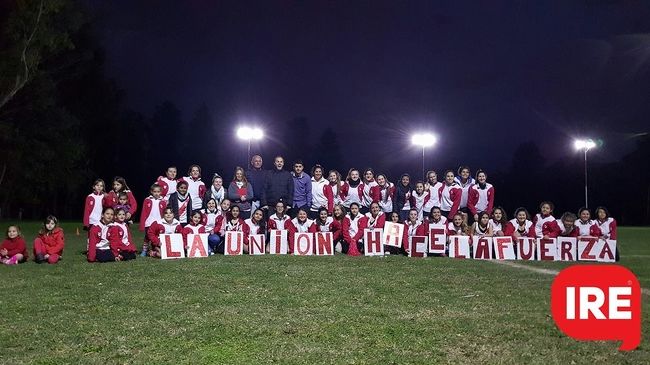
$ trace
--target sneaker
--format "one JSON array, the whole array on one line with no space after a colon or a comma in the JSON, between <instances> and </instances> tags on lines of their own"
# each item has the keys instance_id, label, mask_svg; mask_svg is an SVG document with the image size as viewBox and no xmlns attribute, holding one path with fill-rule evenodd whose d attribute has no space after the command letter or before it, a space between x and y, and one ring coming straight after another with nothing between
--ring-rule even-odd
<instances>
[{"instance_id":1,"label":"sneaker","mask_svg":"<svg viewBox=\"0 0 650 365\"><path fill-rule=\"evenodd\" d=\"M12 256L6 263L8 265L16 265L18 262L18 260L16 256Z\"/></svg>"},{"instance_id":2,"label":"sneaker","mask_svg":"<svg viewBox=\"0 0 650 365\"><path fill-rule=\"evenodd\" d=\"M140 256L143 257L147 257L148 255L148 251L146 250L142 250Z\"/></svg>"}]
</instances>

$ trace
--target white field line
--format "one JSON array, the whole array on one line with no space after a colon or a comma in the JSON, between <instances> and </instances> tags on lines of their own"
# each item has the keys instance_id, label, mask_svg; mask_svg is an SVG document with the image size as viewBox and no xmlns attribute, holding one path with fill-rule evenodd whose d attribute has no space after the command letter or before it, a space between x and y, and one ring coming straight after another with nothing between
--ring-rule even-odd
<instances>
[{"instance_id":1,"label":"white field line","mask_svg":"<svg viewBox=\"0 0 650 365\"><path fill-rule=\"evenodd\" d=\"M487 261L515 268L523 269L534 272L553 276L557 275L560 271L554 270L534 267L532 266L518 264L510 261L500 260L485 260ZM650 290L646 288L641 288L642 293L646 295L650 296Z\"/></svg>"}]
</instances>

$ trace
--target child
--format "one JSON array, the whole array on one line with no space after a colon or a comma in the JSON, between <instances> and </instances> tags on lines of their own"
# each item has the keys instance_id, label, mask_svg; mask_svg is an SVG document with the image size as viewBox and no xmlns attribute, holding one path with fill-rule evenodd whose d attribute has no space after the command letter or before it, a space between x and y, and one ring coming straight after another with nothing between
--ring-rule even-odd
<instances>
[{"instance_id":1,"label":"child","mask_svg":"<svg viewBox=\"0 0 650 365\"><path fill-rule=\"evenodd\" d=\"M21 233L20 228L16 225L12 225L7 228L6 238L0 245L0 262L7 265L13 265L25 262L28 258L28 254L24 240Z\"/></svg>"},{"instance_id":2,"label":"child","mask_svg":"<svg viewBox=\"0 0 650 365\"><path fill-rule=\"evenodd\" d=\"M579 219L575 223L579 231L579 236L586 236L601 237L602 233L597 223L593 220L591 220L590 212L588 208L584 207L579 210L578 215Z\"/></svg>"},{"instance_id":3,"label":"child","mask_svg":"<svg viewBox=\"0 0 650 365\"><path fill-rule=\"evenodd\" d=\"M409 238L415 236L427 236L427 224L422 222L419 218L419 213L417 209L411 208L409 211L408 219L405 223L405 236L403 239L403 250L408 254L410 251Z\"/></svg>"},{"instance_id":4,"label":"child","mask_svg":"<svg viewBox=\"0 0 650 365\"><path fill-rule=\"evenodd\" d=\"M601 231L601 238L606 239L617 240L617 223L615 219L610 216L608 210L602 206L598 206L595 211L597 221L596 221ZM618 249L617 254L618 256Z\"/></svg>"},{"instance_id":5,"label":"child","mask_svg":"<svg viewBox=\"0 0 650 365\"><path fill-rule=\"evenodd\" d=\"M500 207L495 207L492 212L492 216L489 222L493 232L494 236L505 236L504 231L506 226L508 222L506 213L504 209Z\"/></svg>"},{"instance_id":6,"label":"child","mask_svg":"<svg viewBox=\"0 0 650 365\"><path fill-rule=\"evenodd\" d=\"M137 202L134 196L128 187L124 178L119 176L115 176L112 183L113 190L106 194L104 198L104 206L109 206L116 209L118 204L124 205L128 204L129 212L126 212L126 216L125 221L130 221L137 210ZM127 196L127 204L121 203L119 201L119 197L120 193L125 193Z\"/></svg>"},{"instance_id":7,"label":"child","mask_svg":"<svg viewBox=\"0 0 650 365\"><path fill-rule=\"evenodd\" d=\"M285 205L283 201L277 201L275 208L275 213L270 216L267 222L267 226L269 230L284 230L287 222L291 220L290 216L285 213Z\"/></svg>"},{"instance_id":8,"label":"child","mask_svg":"<svg viewBox=\"0 0 650 365\"><path fill-rule=\"evenodd\" d=\"M578 227L575 224L577 217L574 213L569 212L565 212L559 221L558 225L559 229L549 232L549 238L566 237L578 237L580 232Z\"/></svg>"},{"instance_id":9,"label":"child","mask_svg":"<svg viewBox=\"0 0 650 365\"><path fill-rule=\"evenodd\" d=\"M479 169L476 174L477 183L473 185L469 188L468 205L467 205L470 213L476 222L479 218L479 212L487 212L489 216L492 212L494 204L494 188L492 184L486 182L487 176L483 170Z\"/></svg>"},{"instance_id":10,"label":"child","mask_svg":"<svg viewBox=\"0 0 650 365\"><path fill-rule=\"evenodd\" d=\"M220 236L217 246L214 248L214 252L217 252L223 254L225 247L225 235L227 231L236 232L243 232L244 220L240 216L240 211L239 207L235 205L236 206L232 206L229 214L227 214L227 218L223 220L223 222L220 226L216 227L214 232ZM247 253L248 249L247 245L244 245L244 252Z\"/></svg>"},{"instance_id":11,"label":"child","mask_svg":"<svg viewBox=\"0 0 650 365\"><path fill-rule=\"evenodd\" d=\"M386 216L380 207L378 203L374 202L370 204L370 211L365 214L365 227L371 229L377 228L378 229L383 229L385 222Z\"/></svg>"},{"instance_id":12,"label":"child","mask_svg":"<svg viewBox=\"0 0 650 365\"><path fill-rule=\"evenodd\" d=\"M396 188L395 193L395 202L394 211L398 211L400 216L400 221L407 221L410 208L410 197L413 189L410 183L410 175L405 173L400 178L399 184Z\"/></svg>"},{"instance_id":13,"label":"child","mask_svg":"<svg viewBox=\"0 0 650 365\"><path fill-rule=\"evenodd\" d=\"M440 207L440 199L439 192L442 187L443 183L438 181L436 172L432 170L427 172L427 180L424 187L429 193L429 200L424 207L424 216L429 216L431 211L435 207Z\"/></svg>"},{"instance_id":14,"label":"child","mask_svg":"<svg viewBox=\"0 0 650 365\"><path fill-rule=\"evenodd\" d=\"M295 218L285 223L285 227L288 231L288 250L289 254L293 253L294 249L294 238L296 233L300 233L313 232L312 226L314 222L308 218L307 210L304 208L299 208L297 214Z\"/></svg>"},{"instance_id":15,"label":"child","mask_svg":"<svg viewBox=\"0 0 650 365\"><path fill-rule=\"evenodd\" d=\"M469 195L469 191L470 187L476 183L475 179L470 176L471 172L469 166L460 166L458 169L458 176L456 176L454 180L458 185L461 190L461 196L459 204L459 209L463 214L466 221L469 212L468 205Z\"/></svg>"},{"instance_id":16,"label":"child","mask_svg":"<svg viewBox=\"0 0 650 365\"><path fill-rule=\"evenodd\" d=\"M540 204L540 212L534 217L533 222L535 233L535 237L540 238L549 238L552 236L558 237L556 236L559 234L560 228L552 214L554 207L553 202L545 201Z\"/></svg>"},{"instance_id":17,"label":"child","mask_svg":"<svg viewBox=\"0 0 650 365\"><path fill-rule=\"evenodd\" d=\"M148 252L150 257L161 257L160 248L161 242L159 236L161 234L165 234L182 233L183 228L179 221L174 218L174 213L170 207L164 208L163 217L160 221L154 221L147 231L147 238L150 244L150 247Z\"/></svg>"},{"instance_id":18,"label":"child","mask_svg":"<svg viewBox=\"0 0 650 365\"><path fill-rule=\"evenodd\" d=\"M89 242L87 256L88 262L114 262L116 259L111 250L110 243L108 237L108 230L114 218L114 209L111 207L104 207L101 218L97 224L92 226L89 231Z\"/></svg>"},{"instance_id":19,"label":"child","mask_svg":"<svg viewBox=\"0 0 650 365\"><path fill-rule=\"evenodd\" d=\"M343 247L343 252L351 256L360 256L363 249L363 244L362 239L365 226L364 227L365 220L363 215L359 213L359 203L353 202L350 205L350 213L343 218L342 233L344 238Z\"/></svg>"},{"instance_id":20,"label":"child","mask_svg":"<svg viewBox=\"0 0 650 365\"><path fill-rule=\"evenodd\" d=\"M206 192L206 188L205 184L201 180L201 169L199 165L191 165L188 171L188 176L182 178L179 182L184 180L187 184L187 191L191 198L191 204L189 208L192 211L201 209L203 204L203 198Z\"/></svg>"},{"instance_id":21,"label":"child","mask_svg":"<svg viewBox=\"0 0 650 365\"><path fill-rule=\"evenodd\" d=\"M447 226L447 235L450 236L456 235L467 236L469 235L469 228L462 213L458 212L453 217L452 221L449 222Z\"/></svg>"},{"instance_id":22,"label":"child","mask_svg":"<svg viewBox=\"0 0 650 365\"><path fill-rule=\"evenodd\" d=\"M323 171L323 167L317 164L311 170L312 174L311 181L311 194L312 198L311 202L308 202L310 207L309 211L309 215L310 219L316 219L319 215L319 211L321 207L328 207L328 196L325 191L327 186L329 185L329 181L324 176Z\"/></svg>"},{"instance_id":23,"label":"child","mask_svg":"<svg viewBox=\"0 0 650 365\"><path fill-rule=\"evenodd\" d=\"M485 237L489 237L493 236L492 226L489 224L490 218L489 214L485 211L478 214L478 218L473 224L471 228L470 235L473 236Z\"/></svg>"},{"instance_id":24,"label":"child","mask_svg":"<svg viewBox=\"0 0 650 365\"><path fill-rule=\"evenodd\" d=\"M317 218L312 226L313 232L331 232L333 235L333 242L338 242L340 238L341 234L341 227L338 221L333 218L328 216L328 209L324 207L321 207L318 212L318 216Z\"/></svg>"},{"instance_id":25,"label":"child","mask_svg":"<svg viewBox=\"0 0 650 365\"><path fill-rule=\"evenodd\" d=\"M434 206L431 210L429 214L428 221L429 228L428 231L435 228L439 228L446 229L447 222L447 218L443 216L440 208Z\"/></svg>"},{"instance_id":26,"label":"child","mask_svg":"<svg viewBox=\"0 0 650 365\"><path fill-rule=\"evenodd\" d=\"M190 220L192 209L192 199L188 191L188 184L185 180L180 180L177 185L177 191L169 196L168 205L174 213L174 217L184 226L190 222Z\"/></svg>"},{"instance_id":27,"label":"child","mask_svg":"<svg viewBox=\"0 0 650 365\"><path fill-rule=\"evenodd\" d=\"M167 168L165 177L159 176L156 182L161 188L161 195L166 202L170 195L176 192L177 181L176 179L177 173L177 169L174 165Z\"/></svg>"},{"instance_id":28,"label":"child","mask_svg":"<svg viewBox=\"0 0 650 365\"><path fill-rule=\"evenodd\" d=\"M454 179L454 172L448 169L445 173L445 180L438 193L440 200L442 215L448 218L450 217L454 217L460 206L463 191L458 183Z\"/></svg>"},{"instance_id":29,"label":"child","mask_svg":"<svg viewBox=\"0 0 650 365\"><path fill-rule=\"evenodd\" d=\"M90 226L97 224L101 218L104 199L105 195L104 191L105 185L104 181L101 179L96 179L93 184L93 192L87 196L85 203L84 213L83 220L83 225L85 230L89 230Z\"/></svg>"},{"instance_id":30,"label":"child","mask_svg":"<svg viewBox=\"0 0 650 365\"><path fill-rule=\"evenodd\" d=\"M504 230L504 236L512 236L513 240L516 242L519 237L524 237L535 238L535 227L533 223L529 220L530 216L526 208L521 207L516 210L514 214L515 218L514 218L507 223Z\"/></svg>"},{"instance_id":31,"label":"child","mask_svg":"<svg viewBox=\"0 0 650 365\"><path fill-rule=\"evenodd\" d=\"M262 209L258 208L252 213L250 218L244 220L244 226L242 227L244 234L244 243L246 251L248 251L249 239L250 235L262 234L266 234L266 229L264 219L264 213Z\"/></svg>"},{"instance_id":32,"label":"child","mask_svg":"<svg viewBox=\"0 0 650 365\"><path fill-rule=\"evenodd\" d=\"M336 170L330 170L328 175L328 179L329 183L323 188L323 192L327 199L327 206L330 216L333 212L334 206L341 203L341 194L340 196L341 188L341 177L340 173Z\"/></svg>"},{"instance_id":33,"label":"child","mask_svg":"<svg viewBox=\"0 0 650 365\"><path fill-rule=\"evenodd\" d=\"M34 241L34 248L35 262L40 263L47 262L51 264L56 264L61 258L64 247L64 232L58 225L58 219L52 215L48 215L44 221L43 226L39 232L37 237Z\"/></svg>"},{"instance_id":34,"label":"child","mask_svg":"<svg viewBox=\"0 0 650 365\"><path fill-rule=\"evenodd\" d=\"M136 259L136 251L130 231L126 221L126 212L122 209L115 209L115 221L109 226L107 236L112 253L116 261L126 261Z\"/></svg>"},{"instance_id":35,"label":"child","mask_svg":"<svg viewBox=\"0 0 650 365\"><path fill-rule=\"evenodd\" d=\"M405 230L402 239L402 247L391 246L389 245L384 245L384 250L386 255L394 254L392 255L402 254L405 252L403 248L406 247L407 234ZM402 224L399 213L394 211L389 214L388 222L389 222Z\"/></svg>"},{"instance_id":36,"label":"child","mask_svg":"<svg viewBox=\"0 0 650 365\"><path fill-rule=\"evenodd\" d=\"M155 222L161 220L164 211L167 205L167 201L162 198L162 189L158 184L153 184L150 188L151 195L145 199L140 219L139 229L144 232L144 241L141 256L146 257L148 253L149 241L147 233L151 225Z\"/></svg>"},{"instance_id":37,"label":"child","mask_svg":"<svg viewBox=\"0 0 650 365\"><path fill-rule=\"evenodd\" d=\"M340 192L342 203L345 207L349 209L352 203L357 203L357 205L361 204L363 199L364 189L364 185L360 178L359 172L360 171L354 168L351 168L348 173L347 179L341 186Z\"/></svg>"},{"instance_id":38,"label":"child","mask_svg":"<svg viewBox=\"0 0 650 365\"><path fill-rule=\"evenodd\" d=\"M118 202L114 207L115 210L124 210L126 215L130 218L127 218L126 223L130 225L133 224L131 211L131 206L129 203L128 199L128 195L124 192L120 192L118 195Z\"/></svg>"},{"instance_id":39,"label":"child","mask_svg":"<svg viewBox=\"0 0 650 365\"><path fill-rule=\"evenodd\" d=\"M411 209L415 209L418 213L418 219L421 220L423 219L423 209L429 200L430 196L429 191L425 191L424 187L424 183L419 180L416 184L415 191L411 194L410 201L410 205Z\"/></svg>"},{"instance_id":40,"label":"child","mask_svg":"<svg viewBox=\"0 0 650 365\"><path fill-rule=\"evenodd\" d=\"M190 249L189 248L187 237L188 234L198 234L207 233L205 227L202 223L202 213L199 211L194 211L191 216L190 223L184 227L182 233L184 242L186 249Z\"/></svg>"},{"instance_id":41,"label":"child","mask_svg":"<svg viewBox=\"0 0 650 365\"><path fill-rule=\"evenodd\" d=\"M361 210L363 214L368 213L370 209L370 204L372 203L373 199L370 192L371 188L379 184L375 181L374 172L372 168L367 168L363 174L363 193L362 206Z\"/></svg>"},{"instance_id":42,"label":"child","mask_svg":"<svg viewBox=\"0 0 650 365\"><path fill-rule=\"evenodd\" d=\"M212 198L207 201L205 209L201 210L202 219L201 222L205 227L206 232L213 232L216 222L218 216L220 216L220 212L217 208L217 203L215 199Z\"/></svg>"},{"instance_id":43,"label":"child","mask_svg":"<svg viewBox=\"0 0 650 365\"><path fill-rule=\"evenodd\" d=\"M387 180L386 176L383 174L377 174L377 184L370 189L370 193L372 197L373 202L378 203L381 209L384 213L389 213L393 211L393 201L395 193L395 185Z\"/></svg>"},{"instance_id":44,"label":"child","mask_svg":"<svg viewBox=\"0 0 650 365\"><path fill-rule=\"evenodd\" d=\"M344 237L342 232L343 222L346 216L346 212L345 209L341 203L334 205L332 215L333 221L337 223L340 228L340 233L337 240L335 240L335 251L341 253L342 253L345 245Z\"/></svg>"}]
</instances>

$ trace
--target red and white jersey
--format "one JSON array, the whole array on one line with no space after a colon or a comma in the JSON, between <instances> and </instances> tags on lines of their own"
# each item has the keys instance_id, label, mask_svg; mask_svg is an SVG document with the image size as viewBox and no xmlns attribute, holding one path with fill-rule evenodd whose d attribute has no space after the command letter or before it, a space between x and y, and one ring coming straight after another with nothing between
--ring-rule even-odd
<instances>
[{"instance_id":1,"label":"red and white jersey","mask_svg":"<svg viewBox=\"0 0 650 365\"><path fill-rule=\"evenodd\" d=\"M329 213L331 214L333 213L333 209L336 204L340 204L342 202L340 192L341 194L341 184L335 184L333 185L329 183L323 187L323 192L327 200L327 208Z\"/></svg>"},{"instance_id":2,"label":"red and white jersey","mask_svg":"<svg viewBox=\"0 0 650 365\"><path fill-rule=\"evenodd\" d=\"M374 180L368 182L364 182L363 194L363 198L362 205L365 207L369 208L373 200L370 191L373 187L378 185L376 181Z\"/></svg>"},{"instance_id":3,"label":"red and white jersey","mask_svg":"<svg viewBox=\"0 0 650 365\"><path fill-rule=\"evenodd\" d=\"M416 191L413 189L410 199L410 203L411 209L416 209L418 213L418 219L422 220L423 216L423 209L424 207L430 199L430 195L428 191L423 191L422 195L418 195Z\"/></svg>"},{"instance_id":4,"label":"red and white jersey","mask_svg":"<svg viewBox=\"0 0 650 365\"><path fill-rule=\"evenodd\" d=\"M535 230L533 222L529 220L525 220L523 225L520 225L516 218L509 220L504 229L504 235L513 236L513 238L517 237L514 232L518 232L520 237L534 237L535 234Z\"/></svg>"},{"instance_id":5,"label":"red and white jersey","mask_svg":"<svg viewBox=\"0 0 650 365\"><path fill-rule=\"evenodd\" d=\"M201 222L205 227L206 232L212 232L214 229L216 222L217 217L221 215L219 211L220 210L215 209L214 211L210 211L207 209L203 209L201 213L202 213L202 220Z\"/></svg>"},{"instance_id":6,"label":"red and white jersey","mask_svg":"<svg viewBox=\"0 0 650 365\"><path fill-rule=\"evenodd\" d=\"M244 224L245 224L247 228L244 228L245 232L248 232L249 235L259 234L263 234L262 229L259 223L254 223L251 218L247 218L249 219L244 220Z\"/></svg>"},{"instance_id":7,"label":"red and white jersey","mask_svg":"<svg viewBox=\"0 0 650 365\"><path fill-rule=\"evenodd\" d=\"M149 227L155 222L161 220L164 211L167 205L167 203L162 197L157 199L152 196L149 196L144 200L141 214L139 227L140 231L144 231L145 227Z\"/></svg>"},{"instance_id":8,"label":"red and white jersey","mask_svg":"<svg viewBox=\"0 0 650 365\"><path fill-rule=\"evenodd\" d=\"M316 211L322 207L328 208L328 198L325 193L325 187L330 184L327 179L321 177L321 179L317 181L312 177L311 182L312 187L311 188L312 195L311 210Z\"/></svg>"},{"instance_id":9,"label":"red and white jersey","mask_svg":"<svg viewBox=\"0 0 650 365\"><path fill-rule=\"evenodd\" d=\"M164 200L168 200L169 199L169 195L174 193L176 192L177 180L168 179L167 177L159 176L156 182L161 188L162 196Z\"/></svg>"},{"instance_id":10,"label":"red and white jersey","mask_svg":"<svg viewBox=\"0 0 650 365\"><path fill-rule=\"evenodd\" d=\"M363 228L363 224L360 224L365 216L361 214L357 214L353 219L348 213L344 219L344 226L348 227L346 236L349 235L349 237L354 238L361 237L363 233L361 230Z\"/></svg>"},{"instance_id":11,"label":"red and white jersey","mask_svg":"<svg viewBox=\"0 0 650 365\"><path fill-rule=\"evenodd\" d=\"M441 205L440 197L439 192L443 185L441 182L437 182L433 185L430 185L428 190L429 194L429 199L424 206L423 211L426 212L430 212L433 207L440 207Z\"/></svg>"},{"instance_id":12,"label":"red and white jersey","mask_svg":"<svg viewBox=\"0 0 650 365\"><path fill-rule=\"evenodd\" d=\"M552 225L559 227L556 222L556 219L551 215L543 217L540 213L537 213L533 219L535 235L538 239L544 237L544 232L548 232L548 227Z\"/></svg>"},{"instance_id":13,"label":"red and white jersey","mask_svg":"<svg viewBox=\"0 0 650 365\"><path fill-rule=\"evenodd\" d=\"M469 190L471 186L475 184L475 179L471 177L470 176L464 184L458 176L454 179L459 186L462 192L462 193L460 201L460 208L464 208L467 207L469 195Z\"/></svg>"},{"instance_id":14,"label":"red and white jersey","mask_svg":"<svg viewBox=\"0 0 650 365\"><path fill-rule=\"evenodd\" d=\"M601 237L602 233L598 225L595 220L588 220L587 222L583 222L579 219L575 221L575 225L579 230L579 236L586 236Z\"/></svg>"},{"instance_id":15,"label":"red and white jersey","mask_svg":"<svg viewBox=\"0 0 650 365\"><path fill-rule=\"evenodd\" d=\"M191 224L186 225L184 228L184 233L187 234L197 234L206 233L205 227L204 225L199 223L200 224L195 225L191 223Z\"/></svg>"},{"instance_id":16,"label":"red and white jersey","mask_svg":"<svg viewBox=\"0 0 650 365\"><path fill-rule=\"evenodd\" d=\"M206 191L206 187L204 183L199 178L195 180L189 176L187 177L183 177L182 180L188 183L188 192L191 198L192 202L192 208L191 206L192 211L199 209L201 209L202 205L202 200L204 195Z\"/></svg>"},{"instance_id":17,"label":"red and white jersey","mask_svg":"<svg viewBox=\"0 0 650 365\"><path fill-rule=\"evenodd\" d=\"M449 216L452 217L454 216L460 206L462 190L458 184L454 182L452 185L443 184L439 190L440 206L441 210L444 211L449 212Z\"/></svg>"},{"instance_id":18,"label":"red and white jersey","mask_svg":"<svg viewBox=\"0 0 650 365\"><path fill-rule=\"evenodd\" d=\"M370 189L370 193L372 197L372 201L378 203L381 209L384 213L388 213L392 212L393 208L393 201L396 190L395 184L388 182L384 186L376 185Z\"/></svg>"},{"instance_id":19,"label":"red and white jersey","mask_svg":"<svg viewBox=\"0 0 650 365\"><path fill-rule=\"evenodd\" d=\"M495 233L499 231L503 232L505 228L502 223L494 220L495 219L490 219L488 223L492 229L492 232Z\"/></svg>"},{"instance_id":20,"label":"red and white jersey","mask_svg":"<svg viewBox=\"0 0 650 365\"><path fill-rule=\"evenodd\" d=\"M293 232L298 233L306 233L310 232L310 228L314 223L315 222L307 218L304 222L300 222L297 217L286 223L285 222L285 227Z\"/></svg>"},{"instance_id":21,"label":"red and white jersey","mask_svg":"<svg viewBox=\"0 0 650 365\"><path fill-rule=\"evenodd\" d=\"M181 224L185 224L189 223L188 220L188 212L187 214L188 209L192 209L189 205L189 203L191 199L187 199L189 198L189 193L184 201L178 198L177 199L178 212L179 220ZM178 193L176 196L179 197Z\"/></svg>"},{"instance_id":22,"label":"red and white jersey","mask_svg":"<svg viewBox=\"0 0 650 365\"><path fill-rule=\"evenodd\" d=\"M432 229L446 229L447 224L449 219L445 218L447 217L441 216L439 220L435 222L431 219L428 220L428 228L427 232L431 230Z\"/></svg>"},{"instance_id":23,"label":"red and white jersey","mask_svg":"<svg viewBox=\"0 0 650 365\"><path fill-rule=\"evenodd\" d=\"M479 184L472 185L469 189L468 208L472 214L476 214L480 212L486 212L491 215L494 203L494 188L491 183L486 183L485 188L481 188ZM462 200L461 205L462 207Z\"/></svg>"},{"instance_id":24,"label":"red and white jersey","mask_svg":"<svg viewBox=\"0 0 650 365\"><path fill-rule=\"evenodd\" d=\"M348 209L352 203L358 203L361 207L363 198L364 190L364 184L360 182L356 188L352 188L346 180L341 188L341 194L343 201L343 205Z\"/></svg>"},{"instance_id":25,"label":"red and white jersey","mask_svg":"<svg viewBox=\"0 0 650 365\"><path fill-rule=\"evenodd\" d=\"M315 220L314 223L314 227L315 225L317 231L322 232L333 232L337 229L336 227L340 224L331 217L327 217L324 224L321 224L320 220ZM340 227L337 228L340 229Z\"/></svg>"},{"instance_id":26,"label":"red and white jersey","mask_svg":"<svg viewBox=\"0 0 650 365\"><path fill-rule=\"evenodd\" d=\"M489 221L488 223L489 224L484 227L483 227L478 223L480 222L474 222L472 226L472 233L473 231L474 235L481 236L488 234L490 227Z\"/></svg>"},{"instance_id":27,"label":"red and white jersey","mask_svg":"<svg viewBox=\"0 0 650 365\"><path fill-rule=\"evenodd\" d=\"M426 228L428 227L426 223L425 225L421 220L417 220L415 223L409 221L405 222L405 232L407 236L407 237L420 236L426 235Z\"/></svg>"},{"instance_id":28,"label":"red and white jersey","mask_svg":"<svg viewBox=\"0 0 650 365\"><path fill-rule=\"evenodd\" d=\"M601 231L601 235L607 239L616 240L617 238L617 221L613 218L609 217L603 221L598 220L596 221Z\"/></svg>"},{"instance_id":29,"label":"red and white jersey","mask_svg":"<svg viewBox=\"0 0 650 365\"><path fill-rule=\"evenodd\" d=\"M97 225L100 221L102 213L103 205L104 194L91 193L87 197L85 203L84 211L83 224L85 226Z\"/></svg>"},{"instance_id":30,"label":"red and white jersey","mask_svg":"<svg viewBox=\"0 0 650 365\"><path fill-rule=\"evenodd\" d=\"M291 220L290 216L285 214L281 217L278 217L277 214L273 214L268 220L267 222L267 226L269 230L285 230L286 221L287 222Z\"/></svg>"},{"instance_id":31,"label":"red and white jersey","mask_svg":"<svg viewBox=\"0 0 650 365\"><path fill-rule=\"evenodd\" d=\"M106 250L110 249L110 244L108 236L108 231L111 225L111 224L106 225L99 220L91 229L92 233L89 238L91 249L94 243L95 248L99 250Z\"/></svg>"},{"instance_id":32,"label":"red and white jersey","mask_svg":"<svg viewBox=\"0 0 650 365\"><path fill-rule=\"evenodd\" d=\"M373 229L379 229L383 228L385 224L386 214L383 212L379 212L379 214L375 217L374 218L370 212L369 212L365 214L366 224L365 223L366 228Z\"/></svg>"},{"instance_id":33,"label":"red and white jersey","mask_svg":"<svg viewBox=\"0 0 650 365\"><path fill-rule=\"evenodd\" d=\"M178 231L178 227L180 223L177 219L173 218L172 222L168 222L163 219L160 220L156 223L165 230L159 234L168 234L179 233Z\"/></svg>"},{"instance_id":34,"label":"red and white jersey","mask_svg":"<svg viewBox=\"0 0 650 365\"><path fill-rule=\"evenodd\" d=\"M239 231L243 232L244 219L239 218L236 220L228 219L224 219L222 228L221 233L224 233L228 231Z\"/></svg>"},{"instance_id":35,"label":"red and white jersey","mask_svg":"<svg viewBox=\"0 0 650 365\"><path fill-rule=\"evenodd\" d=\"M132 242L131 234L126 223L124 222L114 222L109 226L108 230L107 237L110 243L111 249L116 257L119 255L121 251L131 252L135 252L135 247Z\"/></svg>"},{"instance_id":36,"label":"red and white jersey","mask_svg":"<svg viewBox=\"0 0 650 365\"><path fill-rule=\"evenodd\" d=\"M464 231L462 224L461 226L455 226L453 222L454 221L449 221L447 225L447 235L465 235L468 233Z\"/></svg>"}]
</instances>

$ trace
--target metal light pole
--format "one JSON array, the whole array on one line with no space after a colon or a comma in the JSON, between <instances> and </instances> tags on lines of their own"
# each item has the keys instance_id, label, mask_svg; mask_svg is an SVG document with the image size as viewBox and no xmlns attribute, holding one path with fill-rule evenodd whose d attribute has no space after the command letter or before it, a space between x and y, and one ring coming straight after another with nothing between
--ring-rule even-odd
<instances>
[{"instance_id":1,"label":"metal light pole","mask_svg":"<svg viewBox=\"0 0 650 365\"><path fill-rule=\"evenodd\" d=\"M422 171L423 181L426 181L426 175L425 177L426 172L425 165L425 148L433 146L436 143L437 139L433 134L427 133L417 133L412 136L412 144L422 147Z\"/></svg>"},{"instance_id":2,"label":"metal light pole","mask_svg":"<svg viewBox=\"0 0 650 365\"><path fill-rule=\"evenodd\" d=\"M588 208L588 182L587 153L589 149L596 147L596 143L590 139L585 140L574 140L574 147L578 150L584 150L584 180L585 204L585 208Z\"/></svg>"}]
</instances>

